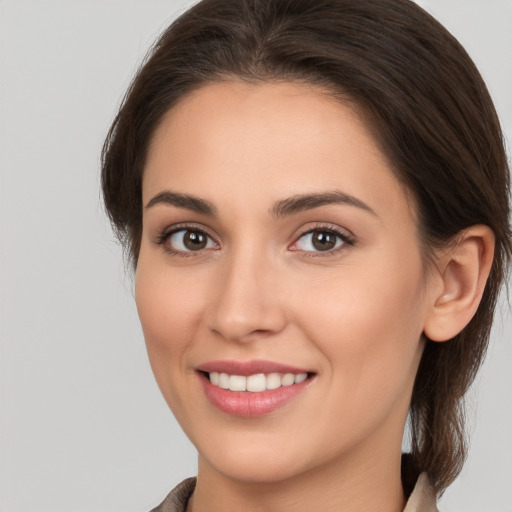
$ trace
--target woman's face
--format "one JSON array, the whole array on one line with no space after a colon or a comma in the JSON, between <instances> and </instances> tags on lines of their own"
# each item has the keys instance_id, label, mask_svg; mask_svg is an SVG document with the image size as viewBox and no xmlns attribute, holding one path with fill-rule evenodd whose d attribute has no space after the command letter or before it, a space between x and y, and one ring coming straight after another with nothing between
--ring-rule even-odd
<instances>
[{"instance_id":1,"label":"woman's face","mask_svg":"<svg viewBox=\"0 0 512 512\"><path fill-rule=\"evenodd\" d=\"M423 346L421 339L429 302L429 286L421 256L413 208L361 118L350 106L337 103L310 87L290 83L254 85L236 82L210 84L191 94L167 114L156 133L149 152L143 180L143 233L136 277L136 300L154 375L167 402L200 454L200 466L243 481L278 481L314 470L335 470L345 463L373 466L379 458L399 458L402 433L413 384Z\"/></svg>"}]
</instances>

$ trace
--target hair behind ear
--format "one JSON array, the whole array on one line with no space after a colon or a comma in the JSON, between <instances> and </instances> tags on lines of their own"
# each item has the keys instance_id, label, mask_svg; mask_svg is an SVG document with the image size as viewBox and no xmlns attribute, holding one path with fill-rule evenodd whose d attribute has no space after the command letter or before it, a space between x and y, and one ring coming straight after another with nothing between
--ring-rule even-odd
<instances>
[{"instance_id":1,"label":"hair behind ear","mask_svg":"<svg viewBox=\"0 0 512 512\"><path fill-rule=\"evenodd\" d=\"M427 341L418 370L410 408L411 438L413 466L427 472L432 482L440 493L454 480L461 470L466 457L467 445L465 430L464 396L473 381L485 354L489 338L490 322L484 323L486 318L493 314L496 289L488 286L488 277L492 273L495 244L494 234L488 226L476 225L461 232L445 249L439 250L433 279L437 280L430 313L423 331Z\"/></svg>"}]
</instances>

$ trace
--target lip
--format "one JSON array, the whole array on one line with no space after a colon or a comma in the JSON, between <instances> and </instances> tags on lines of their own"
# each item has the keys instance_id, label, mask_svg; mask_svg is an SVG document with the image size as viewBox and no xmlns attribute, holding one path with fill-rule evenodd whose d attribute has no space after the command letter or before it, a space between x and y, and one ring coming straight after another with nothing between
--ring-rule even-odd
<instances>
[{"instance_id":1,"label":"lip","mask_svg":"<svg viewBox=\"0 0 512 512\"><path fill-rule=\"evenodd\" d=\"M197 367L197 370L201 372L211 372L226 373L232 375L247 376L262 373L292 373L296 374L305 373L315 373L311 370L297 367L275 362L263 360L244 361L224 360L218 360L205 363Z\"/></svg>"},{"instance_id":2,"label":"lip","mask_svg":"<svg viewBox=\"0 0 512 512\"><path fill-rule=\"evenodd\" d=\"M269 361L254 361L244 362L225 360L205 363L197 368L197 373L206 396L210 403L222 412L239 417L259 417L270 413L288 404L301 394L314 380L309 370ZM262 373L308 373L308 378L303 382L289 386L282 386L276 389L259 392L237 392L224 389L214 385L208 379L206 372L215 372L246 376Z\"/></svg>"}]
</instances>

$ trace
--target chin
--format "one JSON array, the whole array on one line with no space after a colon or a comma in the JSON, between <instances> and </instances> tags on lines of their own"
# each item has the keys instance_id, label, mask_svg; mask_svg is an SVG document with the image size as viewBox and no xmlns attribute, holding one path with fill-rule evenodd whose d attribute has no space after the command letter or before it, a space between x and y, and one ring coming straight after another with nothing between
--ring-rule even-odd
<instances>
[{"instance_id":1,"label":"chin","mask_svg":"<svg viewBox=\"0 0 512 512\"><path fill-rule=\"evenodd\" d=\"M274 443L262 440L247 439L238 442L218 443L210 442L204 445L207 449L202 451L201 446L196 445L199 452L199 467L203 464L211 467L221 474L231 479L248 483L275 483L291 478L301 472L306 461L297 459L297 449L290 451L283 448L284 443ZM277 445L281 445L281 450ZM232 436L231 441L235 440Z\"/></svg>"},{"instance_id":2,"label":"chin","mask_svg":"<svg viewBox=\"0 0 512 512\"><path fill-rule=\"evenodd\" d=\"M267 484L278 483L296 476L297 472L297 465L291 462L287 462L276 460L265 460L262 456L251 459L242 460L239 457L235 459L231 458L219 457L210 463L220 473L233 480L253 484Z\"/></svg>"}]
</instances>

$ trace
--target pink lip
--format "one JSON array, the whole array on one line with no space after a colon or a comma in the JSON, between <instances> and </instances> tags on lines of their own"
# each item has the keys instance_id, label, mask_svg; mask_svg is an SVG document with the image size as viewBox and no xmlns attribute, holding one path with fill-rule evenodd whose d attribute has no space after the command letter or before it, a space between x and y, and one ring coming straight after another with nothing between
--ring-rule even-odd
<instances>
[{"instance_id":1,"label":"pink lip","mask_svg":"<svg viewBox=\"0 0 512 512\"><path fill-rule=\"evenodd\" d=\"M287 404L300 394L313 380L309 378L300 383L260 392L236 392L224 389L212 384L203 372L215 372L246 376L261 373L308 373L307 370L268 361L259 361L241 362L225 360L209 362L197 368L199 377L206 396L213 405L224 413L242 417L255 417L262 416L282 407Z\"/></svg>"},{"instance_id":2,"label":"pink lip","mask_svg":"<svg viewBox=\"0 0 512 512\"><path fill-rule=\"evenodd\" d=\"M233 375L247 376L262 373L292 373L296 374L305 373L311 373L310 370L274 362L262 360L255 360L246 362L230 360L219 360L205 363L197 367L197 371L225 373Z\"/></svg>"}]
</instances>

